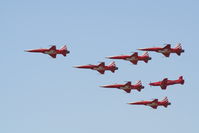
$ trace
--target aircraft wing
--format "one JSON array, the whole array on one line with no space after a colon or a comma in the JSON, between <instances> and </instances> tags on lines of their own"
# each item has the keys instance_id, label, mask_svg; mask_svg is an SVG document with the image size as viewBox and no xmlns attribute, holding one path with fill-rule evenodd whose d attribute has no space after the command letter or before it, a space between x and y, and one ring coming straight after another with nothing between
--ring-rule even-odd
<instances>
[{"instance_id":1,"label":"aircraft wing","mask_svg":"<svg viewBox=\"0 0 199 133\"><path fill-rule=\"evenodd\" d=\"M103 70L98 70L99 73L104 74L106 72Z\"/></svg>"},{"instance_id":2,"label":"aircraft wing","mask_svg":"<svg viewBox=\"0 0 199 133\"><path fill-rule=\"evenodd\" d=\"M156 103L158 102L158 99L155 99L151 102Z\"/></svg>"},{"instance_id":3,"label":"aircraft wing","mask_svg":"<svg viewBox=\"0 0 199 133\"><path fill-rule=\"evenodd\" d=\"M104 67L106 65L104 64L106 63L102 62L97 66L101 66Z\"/></svg>"},{"instance_id":4,"label":"aircraft wing","mask_svg":"<svg viewBox=\"0 0 199 133\"><path fill-rule=\"evenodd\" d=\"M124 89L125 92L130 93L131 91L131 89Z\"/></svg>"},{"instance_id":5,"label":"aircraft wing","mask_svg":"<svg viewBox=\"0 0 199 133\"><path fill-rule=\"evenodd\" d=\"M162 53L164 56L169 57L170 55L170 53Z\"/></svg>"},{"instance_id":6,"label":"aircraft wing","mask_svg":"<svg viewBox=\"0 0 199 133\"><path fill-rule=\"evenodd\" d=\"M52 58L56 58L56 54L49 54Z\"/></svg>"},{"instance_id":7,"label":"aircraft wing","mask_svg":"<svg viewBox=\"0 0 199 133\"><path fill-rule=\"evenodd\" d=\"M171 49L171 45L169 44L168 44L164 47L162 48L164 49Z\"/></svg>"},{"instance_id":8,"label":"aircraft wing","mask_svg":"<svg viewBox=\"0 0 199 133\"><path fill-rule=\"evenodd\" d=\"M137 65L138 60L133 60L129 62L133 63L131 64Z\"/></svg>"},{"instance_id":9,"label":"aircraft wing","mask_svg":"<svg viewBox=\"0 0 199 133\"><path fill-rule=\"evenodd\" d=\"M157 109L157 107L159 106L155 105L150 107L154 108L152 109Z\"/></svg>"},{"instance_id":10,"label":"aircraft wing","mask_svg":"<svg viewBox=\"0 0 199 133\"><path fill-rule=\"evenodd\" d=\"M51 47L49 50L56 50L56 46L54 45L52 46Z\"/></svg>"},{"instance_id":11,"label":"aircraft wing","mask_svg":"<svg viewBox=\"0 0 199 133\"><path fill-rule=\"evenodd\" d=\"M163 89L166 89L167 88L167 84L168 78L167 78L163 79L163 80L161 84L161 88Z\"/></svg>"},{"instance_id":12,"label":"aircraft wing","mask_svg":"<svg viewBox=\"0 0 199 133\"><path fill-rule=\"evenodd\" d=\"M131 82L129 82L131 81L127 82L124 86L131 86Z\"/></svg>"},{"instance_id":13,"label":"aircraft wing","mask_svg":"<svg viewBox=\"0 0 199 133\"><path fill-rule=\"evenodd\" d=\"M132 57L138 57L138 52L134 52L131 56Z\"/></svg>"}]
</instances>

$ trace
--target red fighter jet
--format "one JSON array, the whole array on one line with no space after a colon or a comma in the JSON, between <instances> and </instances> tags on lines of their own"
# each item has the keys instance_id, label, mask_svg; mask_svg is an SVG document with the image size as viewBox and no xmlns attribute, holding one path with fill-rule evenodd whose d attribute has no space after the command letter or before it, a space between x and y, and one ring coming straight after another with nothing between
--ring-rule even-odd
<instances>
[{"instance_id":1,"label":"red fighter jet","mask_svg":"<svg viewBox=\"0 0 199 133\"><path fill-rule=\"evenodd\" d=\"M168 105L171 105L171 103L169 102L167 97L165 97L162 101L158 101L158 99L154 99L153 101L142 101L130 103L127 104L134 105L143 105L152 107L153 109L157 109L158 106L164 106L166 109Z\"/></svg>"},{"instance_id":2,"label":"red fighter jet","mask_svg":"<svg viewBox=\"0 0 199 133\"><path fill-rule=\"evenodd\" d=\"M117 71L118 69L118 67L116 67L115 62L110 63L108 66L107 65L106 67L104 62L102 62L98 65L92 65L92 64L80 66L75 66L75 68L81 68L86 69L97 70L99 73L104 74L106 70L107 71L108 70L114 73L116 69Z\"/></svg>"},{"instance_id":3,"label":"red fighter jet","mask_svg":"<svg viewBox=\"0 0 199 133\"><path fill-rule=\"evenodd\" d=\"M166 90L167 86L177 84L182 84L183 86L184 82L183 76L180 76L179 79L175 80L168 80L168 78L163 79L162 81L150 83L149 85L152 86L159 86L164 90Z\"/></svg>"},{"instance_id":4,"label":"red fighter jet","mask_svg":"<svg viewBox=\"0 0 199 133\"><path fill-rule=\"evenodd\" d=\"M175 48L171 48L171 46L172 45L168 44L164 47L159 47L149 48L145 48L139 49L137 50L146 51L152 51L160 53L162 53L164 56L169 57L171 53L175 53L180 56L182 52L183 54L184 50L185 49L182 49L180 42Z\"/></svg>"},{"instance_id":5,"label":"red fighter jet","mask_svg":"<svg viewBox=\"0 0 199 133\"><path fill-rule=\"evenodd\" d=\"M126 84L122 84L108 85L101 86L99 87L108 88L116 88L121 89L128 93L130 93L132 89L134 89L140 91L145 88L144 87L144 85L143 87L141 81L139 81L134 85L132 85L131 82L127 82Z\"/></svg>"},{"instance_id":6,"label":"red fighter jet","mask_svg":"<svg viewBox=\"0 0 199 133\"><path fill-rule=\"evenodd\" d=\"M140 61L144 61L145 63L149 63L147 62L153 58L149 57L148 51L147 53L146 51L143 55L139 56L138 57L138 53L136 52L131 55L127 55L115 56L108 57L106 58L113 59L121 59L129 61L134 64L137 65L137 62Z\"/></svg>"},{"instance_id":7,"label":"red fighter jet","mask_svg":"<svg viewBox=\"0 0 199 133\"><path fill-rule=\"evenodd\" d=\"M62 48L61 46L61 49L56 49L56 46L54 45L52 46L50 47L52 48L46 49L42 49L44 48L40 49L26 50L26 52L33 52L47 54L51 56L52 58L56 58L57 53L58 54L63 54L61 55L65 56L69 53L71 52L69 51L68 51L66 46L65 44Z\"/></svg>"}]
</instances>

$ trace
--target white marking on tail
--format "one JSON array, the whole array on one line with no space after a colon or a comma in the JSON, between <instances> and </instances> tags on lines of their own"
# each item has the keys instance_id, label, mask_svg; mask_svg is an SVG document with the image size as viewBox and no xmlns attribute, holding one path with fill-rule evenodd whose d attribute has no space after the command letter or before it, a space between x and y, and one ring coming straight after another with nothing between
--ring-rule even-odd
<instances>
[{"instance_id":1,"label":"white marking on tail","mask_svg":"<svg viewBox=\"0 0 199 133\"><path fill-rule=\"evenodd\" d=\"M142 85L142 84L141 80L140 80L136 82L136 85Z\"/></svg>"},{"instance_id":2,"label":"white marking on tail","mask_svg":"<svg viewBox=\"0 0 199 133\"><path fill-rule=\"evenodd\" d=\"M142 56L149 56L148 52L144 52Z\"/></svg>"},{"instance_id":3,"label":"white marking on tail","mask_svg":"<svg viewBox=\"0 0 199 133\"><path fill-rule=\"evenodd\" d=\"M116 62L112 62L108 65L111 66L116 66L115 63Z\"/></svg>"},{"instance_id":4,"label":"white marking on tail","mask_svg":"<svg viewBox=\"0 0 199 133\"><path fill-rule=\"evenodd\" d=\"M67 50L67 46L65 45L61 47L61 50Z\"/></svg>"},{"instance_id":5,"label":"white marking on tail","mask_svg":"<svg viewBox=\"0 0 199 133\"><path fill-rule=\"evenodd\" d=\"M161 101L166 102L168 102L168 98L166 97Z\"/></svg>"},{"instance_id":6,"label":"white marking on tail","mask_svg":"<svg viewBox=\"0 0 199 133\"><path fill-rule=\"evenodd\" d=\"M182 49L181 43L178 43L175 48L180 49Z\"/></svg>"}]
</instances>

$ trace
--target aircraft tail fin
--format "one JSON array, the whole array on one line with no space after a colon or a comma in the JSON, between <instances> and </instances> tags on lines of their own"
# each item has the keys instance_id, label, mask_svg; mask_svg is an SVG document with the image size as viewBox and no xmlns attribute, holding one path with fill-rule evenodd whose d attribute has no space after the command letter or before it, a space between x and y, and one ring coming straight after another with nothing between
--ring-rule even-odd
<instances>
[{"instance_id":1,"label":"aircraft tail fin","mask_svg":"<svg viewBox=\"0 0 199 133\"><path fill-rule=\"evenodd\" d=\"M149 56L148 52L144 52L142 55L142 56L146 56L149 57Z\"/></svg>"},{"instance_id":2,"label":"aircraft tail fin","mask_svg":"<svg viewBox=\"0 0 199 133\"><path fill-rule=\"evenodd\" d=\"M166 109L167 107L167 106L171 104L168 100L168 98L166 97L162 100L163 103L163 105Z\"/></svg>"},{"instance_id":3,"label":"aircraft tail fin","mask_svg":"<svg viewBox=\"0 0 199 133\"><path fill-rule=\"evenodd\" d=\"M168 98L166 97L161 101L164 102L168 102Z\"/></svg>"},{"instance_id":4,"label":"aircraft tail fin","mask_svg":"<svg viewBox=\"0 0 199 133\"><path fill-rule=\"evenodd\" d=\"M61 47L60 50L62 51L62 55L65 56L67 55L67 46L65 45Z\"/></svg>"},{"instance_id":5,"label":"aircraft tail fin","mask_svg":"<svg viewBox=\"0 0 199 133\"><path fill-rule=\"evenodd\" d=\"M181 43L179 43L174 47L177 49L182 49Z\"/></svg>"},{"instance_id":6,"label":"aircraft tail fin","mask_svg":"<svg viewBox=\"0 0 199 133\"><path fill-rule=\"evenodd\" d=\"M115 62L113 62L115 61L111 62L108 66L116 66Z\"/></svg>"},{"instance_id":7,"label":"aircraft tail fin","mask_svg":"<svg viewBox=\"0 0 199 133\"><path fill-rule=\"evenodd\" d=\"M65 45L60 48L62 50L67 50L67 46Z\"/></svg>"},{"instance_id":8,"label":"aircraft tail fin","mask_svg":"<svg viewBox=\"0 0 199 133\"><path fill-rule=\"evenodd\" d=\"M142 85L141 79L140 81L139 79L136 83L136 85Z\"/></svg>"},{"instance_id":9,"label":"aircraft tail fin","mask_svg":"<svg viewBox=\"0 0 199 133\"><path fill-rule=\"evenodd\" d=\"M149 63L147 62L152 59L151 56L150 58L148 52L145 52L141 55L145 57L144 60L145 63Z\"/></svg>"},{"instance_id":10,"label":"aircraft tail fin","mask_svg":"<svg viewBox=\"0 0 199 133\"><path fill-rule=\"evenodd\" d=\"M113 74L117 69L118 71L118 67L116 67L116 65L114 61L112 62L108 65L110 68L110 70Z\"/></svg>"}]
</instances>

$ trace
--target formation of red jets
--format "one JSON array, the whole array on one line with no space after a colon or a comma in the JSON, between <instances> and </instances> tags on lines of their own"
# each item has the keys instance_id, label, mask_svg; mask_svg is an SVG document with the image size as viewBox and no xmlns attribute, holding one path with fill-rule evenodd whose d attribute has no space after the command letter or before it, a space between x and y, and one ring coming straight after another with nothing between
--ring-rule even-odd
<instances>
[{"instance_id":1,"label":"formation of red jets","mask_svg":"<svg viewBox=\"0 0 199 133\"><path fill-rule=\"evenodd\" d=\"M116 59L130 61L132 64L137 65L138 61L144 61L145 63L149 63L147 62L152 59L147 52L150 51L161 53L166 57L170 57L170 53L175 53L180 56L184 51L184 49L182 49L181 44L177 44L177 46L173 48L171 48L171 44L168 44L164 47L157 47L147 48L137 49L143 51L147 51L140 56L139 57L138 52L135 52L131 55L123 55L106 57L106 58L111 59ZM131 93L131 90L136 90L140 92L141 90L145 88L142 84L141 79L134 84L132 84L130 80L124 84L121 84L105 85L99 87L108 88L116 88L124 91L127 93ZM111 71L113 74L117 69L118 71L118 68L115 63L116 62L112 62L108 65L105 65L105 62L102 62L97 65L91 65L93 64L79 66L75 66L75 68L88 69L95 70L97 71L101 74L105 74L105 71ZM59 49L57 49L55 45L54 45L47 49L42 49L24 50L27 52L41 53L50 55L52 58L56 58L57 54L61 54L65 56L70 53L65 45ZM143 105L152 107L153 109L157 109L158 106L162 106L166 107L171 104L166 96L162 101L160 101L156 99L149 101L142 101L129 103L127 104L134 105ZM185 81L184 82L183 76L181 76L176 80L168 80L168 78L164 78L162 81L154 82L149 83L150 86L160 86L162 90L166 90L168 85L181 84L183 85Z\"/></svg>"}]
</instances>

